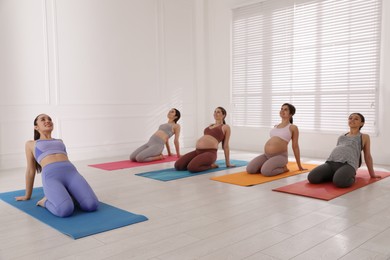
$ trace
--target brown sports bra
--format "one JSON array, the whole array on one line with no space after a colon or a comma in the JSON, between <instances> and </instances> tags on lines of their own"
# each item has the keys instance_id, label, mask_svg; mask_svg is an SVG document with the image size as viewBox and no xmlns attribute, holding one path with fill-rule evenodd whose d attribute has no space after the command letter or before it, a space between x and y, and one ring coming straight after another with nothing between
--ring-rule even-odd
<instances>
[{"instance_id":1,"label":"brown sports bra","mask_svg":"<svg viewBox=\"0 0 390 260\"><path fill-rule=\"evenodd\" d=\"M225 136L222 130L222 126L224 125L220 125L212 128L208 127L207 126L204 130L204 135L208 135L212 136L219 142L223 141L223 140Z\"/></svg>"}]
</instances>

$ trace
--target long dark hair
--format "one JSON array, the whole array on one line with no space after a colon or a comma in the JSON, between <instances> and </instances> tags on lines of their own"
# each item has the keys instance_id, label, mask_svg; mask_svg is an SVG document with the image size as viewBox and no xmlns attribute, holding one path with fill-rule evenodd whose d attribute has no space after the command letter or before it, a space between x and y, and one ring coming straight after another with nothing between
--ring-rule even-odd
<instances>
[{"instance_id":1,"label":"long dark hair","mask_svg":"<svg viewBox=\"0 0 390 260\"><path fill-rule=\"evenodd\" d=\"M365 123L365 117L360 113L354 113L350 114L350 116L356 114L354 115L358 115L360 117L361 121L361 122ZM359 131L362 127L364 126L360 126Z\"/></svg>"},{"instance_id":2,"label":"long dark hair","mask_svg":"<svg viewBox=\"0 0 390 260\"><path fill-rule=\"evenodd\" d=\"M227 114L226 110L222 107L217 107L218 110L219 108L224 116L225 116L223 120L223 124L226 124L225 117L226 119ZM223 149L224 147L225 141L224 143L225 139L225 137L222 141L222 145Z\"/></svg>"},{"instance_id":3,"label":"long dark hair","mask_svg":"<svg viewBox=\"0 0 390 260\"><path fill-rule=\"evenodd\" d=\"M293 115L295 114L296 110L294 106L292 104L288 103L285 103L281 106L286 106L284 105L288 106L289 110L291 116L289 122L290 120L291 125L293 122Z\"/></svg>"},{"instance_id":4,"label":"long dark hair","mask_svg":"<svg viewBox=\"0 0 390 260\"><path fill-rule=\"evenodd\" d=\"M180 119L181 115L180 111L178 109L174 108L175 112L176 119L175 117L174 121L176 124L179 119Z\"/></svg>"},{"instance_id":5,"label":"long dark hair","mask_svg":"<svg viewBox=\"0 0 390 260\"><path fill-rule=\"evenodd\" d=\"M225 116L223 120L223 124L226 124L225 119L227 115L227 114L226 110L222 107L217 107L218 110L219 108L224 116Z\"/></svg>"},{"instance_id":6,"label":"long dark hair","mask_svg":"<svg viewBox=\"0 0 390 260\"><path fill-rule=\"evenodd\" d=\"M36 170L39 174L42 170L42 168L40 164L35 160L35 164ZM34 127L34 140L36 140L40 139L40 134ZM34 120L34 126L37 126L37 122L39 117L40 116L43 114L39 114Z\"/></svg>"}]
</instances>

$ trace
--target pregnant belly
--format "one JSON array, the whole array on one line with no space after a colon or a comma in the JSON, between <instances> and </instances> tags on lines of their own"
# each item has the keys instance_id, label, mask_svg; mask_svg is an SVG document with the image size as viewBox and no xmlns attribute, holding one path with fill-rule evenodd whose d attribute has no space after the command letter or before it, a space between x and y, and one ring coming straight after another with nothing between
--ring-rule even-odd
<instances>
[{"instance_id":1,"label":"pregnant belly","mask_svg":"<svg viewBox=\"0 0 390 260\"><path fill-rule=\"evenodd\" d=\"M278 137L272 137L272 138L268 140L264 147L264 150L266 154L273 155L282 153L287 151L288 145L288 143L280 138Z\"/></svg>"}]
</instances>

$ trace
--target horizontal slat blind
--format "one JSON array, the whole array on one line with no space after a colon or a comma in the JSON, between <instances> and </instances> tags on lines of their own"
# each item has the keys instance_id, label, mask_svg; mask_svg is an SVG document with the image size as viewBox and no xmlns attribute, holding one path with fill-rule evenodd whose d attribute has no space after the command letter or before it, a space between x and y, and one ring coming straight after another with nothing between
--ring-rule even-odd
<instances>
[{"instance_id":1,"label":"horizontal slat blind","mask_svg":"<svg viewBox=\"0 0 390 260\"><path fill-rule=\"evenodd\" d=\"M233 107L232 126L270 127L280 120L278 111L283 103L290 102L298 109L293 121L302 129L324 132L336 132L345 131L347 127L347 118L351 112L361 112L366 118L364 132L376 133L377 129L376 124L379 80L381 16L381 0L270 0L238 8L233 10L232 37L232 101Z\"/></svg>"}]
</instances>

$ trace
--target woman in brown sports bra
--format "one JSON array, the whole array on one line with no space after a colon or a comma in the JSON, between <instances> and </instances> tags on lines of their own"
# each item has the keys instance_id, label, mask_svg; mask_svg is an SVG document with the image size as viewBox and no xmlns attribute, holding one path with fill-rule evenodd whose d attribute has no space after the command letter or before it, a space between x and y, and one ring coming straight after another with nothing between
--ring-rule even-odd
<instances>
[{"instance_id":1,"label":"woman in brown sports bra","mask_svg":"<svg viewBox=\"0 0 390 260\"><path fill-rule=\"evenodd\" d=\"M217 156L217 152L219 143L222 142L222 147L224 151L226 164L227 167L234 167L234 165L230 164L230 156L229 141L231 133L230 126L225 123L226 111L223 107L217 107L214 112L215 123L205 128L203 136L197 140L195 150L184 155L177 160L175 164L175 169L180 171L181 170L187 170L191 172L199 172L218 167L215 163Z\"/></svg>"}]
</instances>

